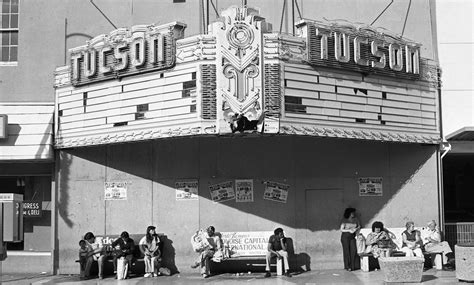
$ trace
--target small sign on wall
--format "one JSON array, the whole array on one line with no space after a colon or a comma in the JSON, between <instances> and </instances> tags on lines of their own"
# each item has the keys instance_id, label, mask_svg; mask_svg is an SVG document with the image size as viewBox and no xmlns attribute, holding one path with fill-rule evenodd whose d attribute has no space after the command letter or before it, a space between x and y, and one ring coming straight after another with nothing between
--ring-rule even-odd
<instances>
[{"instance_id":1,"label":"small sign on wall","mask_svg":"<svg viewBox=\"0 0 474 285\"><path fill-rule=\"evenodd\" d=\"M290 186L288 185L276 182L268 181L264 182L265 186L264 199L269 200L285 203L287 202L288 192Z\"/></svg>"},{"instance_id":2,"label":"small sign on wall","mask_svg":"<svg viewBox=\"0 0 474 285\"><path fill-rule=\"evenodd\" d=\"M236 202L252 202L254 201L253 194L253 181L252 179L250 179L245 180L236 180Z\"/></svg>"},{"instance_id":3,"label":"small sign on wall","mask_svg":"<svg viewBox=\"0 0 474 285\"><path fill-rule=\"evenodd\" d=\"M104 195L104 199L107 200L127 200L127 187L128 183L126 182L105 182L104 185L105 192Z\"/></svg>"},{"instance_id":4,"label":"small sign on wall","mask_svg":"<svg viewBox=\"0 0 474 285\"><path fill-rule=\"evenodd\" d=\"M229 181L212 185L209 186L212 201L215 202L222 202L230 200L232 200L235 198L235 194L232 181Z\"/></svg>"},{"instance_id":5,"label":"small sign on wall","mask_svg":"<svg viewBox=\"0 0 474 285\"><path fill-rule=\"evenodd\" d=\"M0 139L6 139L8 135L7 129L8 123L8 116L3 114L0 114Z\"/></svg>"},{"instance_id":6,"label":"small sign on wall","mask_svg":"<svg viewBox=\"0 0 474 285\"><path fill-rule=\"evenodd\" d=\"M28 218L38 217L42 217L43 212L42 207L42 201L23 201L23 217Z\"/></svg>"},{"instance_id":7,"label":"small sign on wall","mask_svg":"<svg viewBox=\"0 0 474 285\"><path fill-rule=\"evenodd\" d=\"M176 195L176 200L178 201L193 200L198 200L198 182L199 181L196 180L192 181L180 181L175 183Z\"/></svg>"},{"instance_id":8,"label":"small sign on wall","mask_svg":"<svg viewBox=\"0 0 474 285\"><path fill-rule=\"evenodd\" d=\"M359 178L359 196L381 196L383 195L382 182L382 177L367 177L365 178Z\"/></svg>"}]
</instances>

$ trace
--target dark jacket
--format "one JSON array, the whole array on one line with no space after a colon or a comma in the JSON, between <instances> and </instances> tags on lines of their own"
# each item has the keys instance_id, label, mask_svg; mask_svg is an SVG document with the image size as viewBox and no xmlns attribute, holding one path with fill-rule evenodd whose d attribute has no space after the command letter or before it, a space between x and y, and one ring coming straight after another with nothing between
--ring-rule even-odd
<instances>
[{"instance_id":1,"label":"dark jacket","mask_svg":"<svg viewBox=\"0 0 474 285\"><path fill-rule=\"evenodd\" d=\"M133 239L129 238L127 239L129 240L125 241L121 238L119 238L112 243L112 248L114 248L118 245L120 249L120 251L119 252L115 252L115 255L118 257L130 255L133 255L135 250L135 245Z\"/></svg>"}]
</instances>

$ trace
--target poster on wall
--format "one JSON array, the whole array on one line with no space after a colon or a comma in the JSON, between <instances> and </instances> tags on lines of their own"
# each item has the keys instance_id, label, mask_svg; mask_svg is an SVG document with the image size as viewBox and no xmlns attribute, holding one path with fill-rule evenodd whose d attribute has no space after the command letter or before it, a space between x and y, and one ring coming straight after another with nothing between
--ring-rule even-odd
<instances>
[{"instance_id":1,"label":"poster on wall","mask_svg":"<svg viewBox=\"0 0 474 285\"><path fill-rule=\"evenodd\" d=\"M365 178L359 178L359 196L381 196L383 195L382 186L382 177L367 177Z\"/></svg>"},{"instance_id":2,"label":"poster on wall","mask_svg":"<svg viewBox=\"0 0 474 285\"><path fill-rule=\"evenodd\" d=\"M276 182L269 181L265 181L264 184L265 184L264 199L269 200L285 203L286 203L288 195L288 191L290 186L288 185Z\"/></svg>"},{"instance_id":3,"label":"poster on wall","mask_svg":"<svg viewBox=\"0 0 474 285\"><path fill-rule=\"evenodd\" d=\"M228 182L224 182L212 185L209 186L212 201L215 202L222 202L235 199L235 194L232 181L226 181Z\"/></svg>"},{"instance_id":4,"label":"poster on wall","mask_svg":"<svg viewBox=\"0 0 474 285\"><path fill-rule=\"evenodd\" d=\"M105 182L104 185L104 191L105 189L104 198L106 200L127 200L127 187L128 183L126 182Z\"/></svg>"},{"instance_id":5,"label":"poster on wall","mask_svg":"<svg viewBox=\"0 0 474 285\"><path fill-rule=\"evenodd\" d=\"M198 181L196 180L194 181L183 181L177 182L175 183L176 195L176 200L178 201L193 200L198 200Z\"/></svg>"},{"instance_id":6,"label":"poster on wall","mask_svg":"<svg viewBox=\"0 0 474 285\"><path fill-rule=\"evenodd\" d=\"M247 180L236 180L236 202L252 202L254 201L253 194L253 180Z\"/></svg>"}]
</instances>

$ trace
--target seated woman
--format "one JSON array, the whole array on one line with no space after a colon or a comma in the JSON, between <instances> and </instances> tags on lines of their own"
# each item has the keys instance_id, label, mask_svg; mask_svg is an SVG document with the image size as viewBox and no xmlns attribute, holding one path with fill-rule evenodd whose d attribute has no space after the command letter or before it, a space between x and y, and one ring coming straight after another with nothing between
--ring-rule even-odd
<instances>
[{"instance_id":1,"label":"seated woman","mask_svg":"<svg viewBox=\"0 0 474 285\"><path fill-rule=\"evenodd\" d=\"M372 224L372 232L367 235L366 242L367 247L365 253L372 253L375 258L386 255L387 251L389 252L393 247L390 237L386 230L384 230L384 226L382 222L377 221Z\"/></svg>"}]
</instances>

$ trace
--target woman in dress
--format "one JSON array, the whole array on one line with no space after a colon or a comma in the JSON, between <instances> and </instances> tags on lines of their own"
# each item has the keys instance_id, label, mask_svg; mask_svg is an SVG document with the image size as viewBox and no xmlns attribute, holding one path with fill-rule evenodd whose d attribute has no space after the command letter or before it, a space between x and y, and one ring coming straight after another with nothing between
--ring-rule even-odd
<instances>
[{"instance_id":1,"label":"woman in dress","mask_svg":"<svg viewBox=\"0 0 474 285\"><path fill-rule=\"evenodd\" d=\"M356 241L355 237L360 228L360 224L356 216L356 208L346 208L344 212L343 218L341 222L340 229L342 233L341 236L341 240L343 252L344 265L344 269L351 271L355 270L360 269L360 260L357 255L357 250Z\"/></svg>"},{"instance_id":2,"label":"woman in dress","mask_svg":"<svg viewBox=\"0 0 474 285\"><path fill-rule=\"evenodd\" d=\"M372 224L372 232L367 235L366 242L367 247L365 253L372 253L375 258L377 258L380 256L384 256L388 249L392 247L390 238L388 233L384 230L384 226L382 222L377 221Z\"/></svg>"}]
</instances>

